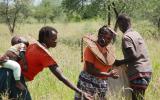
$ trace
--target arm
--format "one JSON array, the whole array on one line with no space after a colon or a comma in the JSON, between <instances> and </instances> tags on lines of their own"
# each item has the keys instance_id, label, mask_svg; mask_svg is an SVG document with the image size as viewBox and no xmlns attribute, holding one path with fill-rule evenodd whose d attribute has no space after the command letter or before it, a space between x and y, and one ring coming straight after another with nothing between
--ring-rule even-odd
<instances>
[{"instance_id":1,"label":"arm","mask_svg":"<svg viewBox=\"0 0 160 100\"><path fill-rule=\"evenodd\" d=\"M82 94L82 91L72 84L62 73L58 66L59 65L52 65L50 66L49 67L50 71L61 81L66 85L75 91L81 94Z\"/></svg>"},{"instance_id":2,"label":"arm","mask_svg":"<svg viewBox=\"0 0 160 100\"><path fill-rule=\"evenodd\" d=\"M0 64L1 64L7 61L8 59L9 61L9 57L5 54L2 56L0 56Z\"/></svg>"},{"instance_id":3,"label":"arm","mask_svg":"<svg viewBox=\"0 0 160 100\"><path fill-rule=\"evenodd\" d=\"M49 68L54 75L61 81L70 88L75 91L81 95L82 95L88 100L92 100L93 97L90 95L84 92L72 84L62 73L58 66L59 65L54 64L56 65L53 65L49 66Z\"/></svg>"},{"instance_id":4,"label":"arm","mask_svg":"<svg viewBox=\"0 0 160 100\"><path fill-rule=\"evenodd\" d=\"M107 73L108 72L102 72L100 73L106 76L111 77L115 79L119 78L118 70L116 69L115 69L111 70L111 71Z\"/></svg>"},{"instance_id":5,"label":"arm","mask_svg":"<svg viewBox=\"0 0 160 100\"><path fill-rule=\"evenodd\" d=\"M114 64L112 65L119 66L123 64L127 64L135 60L137 58L133 55L135 55L131 47L129 48L127 48L125 49L127 54L128 54L128 58L127 58L120 60L115 60Z\"/></svg>"},{"instance_id":6,"label":"arm","mask_svg":"<svg viewBox=\"0 0 160 100\"><path fill-rule=\"evenodd\" d=\"M25 71L29 70L28 69L27 62L25 58L25 51L20 51L20 54L19 55L22 60L23 66Z\"/></svg>"},{"instance_id":7,"label":"arm","mask_svg":"<svg viewBox=\"0 0 160 100\"><path fill-rule=\"evenodd\" d=\"M25 43L21 43L18 45L20 49L19 52L19 56L22 61L23 65L23 68L26 72L28 70L28 66L27 61L25 57L25 53L27 48L27 45Z\"/></svg>"},{"instance_id":8,"label":"arm","mask_svg":"<svg viewBox=\"0 0 160 100\"><path fill-rule=\"evenodd\" d=\"M85 61L86 67L86 71L91 74L98 76L102 76L113 77L115 75L117 75L117 71L116 70L112 70L109 72L101 72L93 66L95 65L87 61Z\"/></svg>"}]
</instances>

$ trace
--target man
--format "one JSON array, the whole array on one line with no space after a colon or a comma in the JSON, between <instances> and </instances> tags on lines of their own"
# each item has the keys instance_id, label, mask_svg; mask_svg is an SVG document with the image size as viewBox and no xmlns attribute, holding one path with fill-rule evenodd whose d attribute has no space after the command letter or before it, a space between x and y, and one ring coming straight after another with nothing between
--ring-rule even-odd
<instances>
[{"instance_id":1,"label":"man","mask_svg":"<svg viewBox=\"0 0 160 100\"><path fill-rule=\"evenodd\" d=\"M123 33L122 42L122 49L124 57L124 59L120 60L116 60L114 64L114 65L119 66L123 64L126 64L127 66L127 72L130 85L131 88L133 89L132 94L132 100L144 100L144 95L145 91L147 88L151 78L152 68L152 64L151 66L150 60L148 56L147 49L145 45L145 43L143 39L140 34L132 29L131 25L131 21L129 17L123 14L121 15L119 15L117 19L117 24L119 28L122 32Z\"/></svg>"}]
</instances>

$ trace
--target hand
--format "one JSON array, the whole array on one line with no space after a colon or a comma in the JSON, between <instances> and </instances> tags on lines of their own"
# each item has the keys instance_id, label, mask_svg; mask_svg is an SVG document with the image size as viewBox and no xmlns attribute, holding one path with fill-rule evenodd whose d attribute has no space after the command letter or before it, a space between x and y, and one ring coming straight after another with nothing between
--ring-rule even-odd
<instances>
[{"instance_id":1,"label":"hand","mask_svg":"<svg viewBox=\"0 0 160 100\"><path fill-rule=\"evenodd\" d=\"M83 92L82 93L83 97L88 100L93 100L93 96L90 95L90 94Z\"/></svg>"},{"instance_id":2,"label":"hand","mask_svg":"<svg viewBox=\"0 0 160 100\"><path fill-rule=\"evenodd\" d=\"M9 57L5 56L0 56L0 63L7 62L5 61L9 60Z\"/></svg>"},{"instance_id":3,"label":"hand","mask_svg":"<svg viewBox=\"0 0 160 100\"><path fill-rule=\"evenodd\" d=\"M109 72L110 76L111 77L115 79L119 78L118 70L116 69L114 69Z\"/></svg>"},{"instance_id":4,"label":"hand","mask_svg":"<svg viewBox=\"0 0 160 100\"><path fill-rule=\"evenodd\" d=\"M115 60L114 64L112 65L116 66L120 66L121 64L121 60Z\"/></svg>"},{"instance_id":5,"label":"hand","mask_svg":"<svg viewBox=\"0 0 160 100\"><path fill-rule=\"evenodd\" d=\"M26 88L19 80L15 82L17 83L15 84L17 88L19 88L21 90L26 90Z\"/></svg>"}]
</instances>

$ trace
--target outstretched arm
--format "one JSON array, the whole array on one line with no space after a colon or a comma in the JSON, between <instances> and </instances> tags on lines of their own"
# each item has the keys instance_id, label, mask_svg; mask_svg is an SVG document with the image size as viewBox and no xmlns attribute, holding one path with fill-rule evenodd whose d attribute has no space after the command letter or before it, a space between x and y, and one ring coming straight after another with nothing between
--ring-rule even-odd
<instances>
[{"instance_id":1,"label":"outstretched arm","mask_svg":"<svg viewBox=\"0 0 160 100\"><path fill-rule=\"evenodd\" d=\"M66 85L72 89L73 90L80 94L85 96L86 99L90 100L92 97L89 95L85 93L81 90L79 89L68 80L62 73L58 66L59 65L54 64L56 65L53 65L49 66L49 68L54 75L61 81Z\"/></svg>"}]
</instances>

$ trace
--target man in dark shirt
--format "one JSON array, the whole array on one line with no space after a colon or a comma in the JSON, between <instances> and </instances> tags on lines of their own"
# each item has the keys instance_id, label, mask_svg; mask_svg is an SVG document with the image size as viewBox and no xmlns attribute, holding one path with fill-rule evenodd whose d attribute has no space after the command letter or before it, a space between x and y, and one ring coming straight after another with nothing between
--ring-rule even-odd
<instances>
[{"instance_id":1,"label":"man in dark shirt","mask_svg":"<svg viewBox=\"0 0 160 100\"><path fill-rule=\"evenodd\" d=\"M126 64L127 66L127 70L128 78L130 83L130 87L133 89L132 94L132 100L144 100L144 95L146 88L147 88L151 78L152 68L152 64L151 66L150 60L148 56L147 49L145 45L145 43L143 39L139 33L135 31L131 28L131 22L129 17L123 14L124 15L119 15L117 19L117 24L119 28L122 32L123 33L122 42L122 52L123 50L124 59L120 60L116 60L114 64L114 65L119 66L123 64Z\"/></svg>"}]
</instances>

